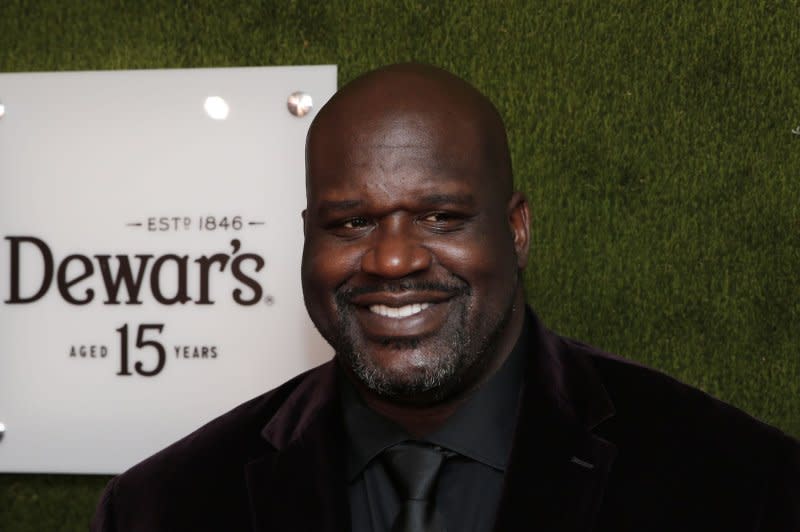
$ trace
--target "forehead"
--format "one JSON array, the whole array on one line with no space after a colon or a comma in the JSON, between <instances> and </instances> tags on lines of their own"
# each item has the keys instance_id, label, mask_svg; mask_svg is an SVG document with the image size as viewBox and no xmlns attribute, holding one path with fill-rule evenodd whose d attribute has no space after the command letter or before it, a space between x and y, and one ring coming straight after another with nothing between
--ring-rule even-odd
<instances>
[{"instance_id":1,"label":"forehead","mask_svg":"<svg viewBox=\"0 0 800 532\"><path fill-rule=\"evenodd\" d=\"M491 179L492 170L486 161L484 134L477 126L447 115L429 115L408 112L387 114L361 120L352 120L335 127L326 127L309 137L307 157L307 183L309 200L330 196L353 195L365 197L375 194L396 197L409 194L430 194L445 191L450 194L480 194Z\"/></svg>"}]
</instances>

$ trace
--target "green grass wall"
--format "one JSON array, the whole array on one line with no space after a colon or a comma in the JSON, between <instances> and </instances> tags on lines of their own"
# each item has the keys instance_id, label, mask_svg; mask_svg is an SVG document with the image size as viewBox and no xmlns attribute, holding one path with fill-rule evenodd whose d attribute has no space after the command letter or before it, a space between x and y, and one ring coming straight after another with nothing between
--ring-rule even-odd
<instances>
[{"instance_id":1,"label":"green grass wall","mask_svg":"<svg viewBox=\"0 0 800 532\"><path fill-rule=\"evenodd\" d=\"M413 60L438 64L468 79L496 102L508 125L517 184L532 200L534 243L525 282L529 300L547 324L558 331L663 370L709 392L794 435L800 434L800 136L791 132L800 125L800 3L796 1L496 1L196 1L192 2L71 0L0 0L0 68L1 72L242 66L337 63L340 84L371 68L388 63ZM0 529L10 531L85 530L105 477L42 475L0 475Z\"/></svg>"}]
</instances>

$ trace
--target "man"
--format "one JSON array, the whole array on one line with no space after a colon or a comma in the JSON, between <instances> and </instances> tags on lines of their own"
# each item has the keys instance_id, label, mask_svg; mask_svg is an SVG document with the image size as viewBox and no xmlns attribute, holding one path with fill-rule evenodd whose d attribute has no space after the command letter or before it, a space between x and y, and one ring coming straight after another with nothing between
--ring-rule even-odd
<instances>
[{"instance_id":1,"label":"man","mask_svg":"<svg viewBox=\"0 0 800 532\"><path fill-rule=\"evenodd\" d=\"M304 297L311 319L337 352L334 360L242 405L111 481L92 521L94 530L397 530L800 531L800 447L793 439L698 391L661 374L548 332L525 305L521 277L529 251L529 209L525 198L514 190L504 125L491 102L453 74L425 65L396 65L373 71L348 84L317 114L307 138L307 208L303 215L305 238L302 272Z\"/></svg>"}]
</instances>

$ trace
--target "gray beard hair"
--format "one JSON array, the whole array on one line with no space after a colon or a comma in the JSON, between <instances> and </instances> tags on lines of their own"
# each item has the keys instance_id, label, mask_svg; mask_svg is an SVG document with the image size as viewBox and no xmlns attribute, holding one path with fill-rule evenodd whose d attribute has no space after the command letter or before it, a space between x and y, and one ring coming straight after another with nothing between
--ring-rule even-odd
<instances>
[{"instance_id":1,"label":"gray beard hair","mask_svg":"<svg viewBox=\"0 0 800 532\"><path fill-rule=\"evenodd\" d=\"M448 330L442 331L442 341L432 341L431 349L438 354L433 364L428 365L420 358L419 372L397 375L375 365L368 355L354 345L354 317L349 308L339 308L341 319L335 346L336 352L342 361L368 389L380 396L400 401L407 400L424 393L428 395L430 401L438 401L445 398L460 385L467 374L473 374L483 366L489 363L490 353L496 346L497 341L512 316L513 296L506 310L499 316L490 316L490 333L481 338L469 333L467 322L468 306L463 306L457 320L446 325ZM413 349L419 347L426 339L387 339L383 340L383 345L399 349Z\"/></svg>"}]
</instances>

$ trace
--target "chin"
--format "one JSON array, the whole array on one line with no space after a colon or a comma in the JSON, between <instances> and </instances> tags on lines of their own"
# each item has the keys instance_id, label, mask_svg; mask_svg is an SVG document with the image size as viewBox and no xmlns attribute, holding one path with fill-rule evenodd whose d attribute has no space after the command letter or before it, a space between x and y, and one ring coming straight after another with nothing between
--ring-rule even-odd
<instances>
[{"instance_id":1,"label":"chin","mask_svg":"<svg viewBox=\"0 0 800 532\"><path fill-rule=\"evenodd\" d=\"M370 336L352 306L345 304L338 305L338 321L329 340L344 367L373 394L397 402L422 404L442 401L459 393L481 375L497 348L497 340L504 330L510 318L513 300L504 312L477 317L470 314L472 302L465 298L455 298L444 322L435 330L419 336Z\"/></svg>"},{"instance_id":2,"label":"chin","mask_svg":"<svg viewBox=\"0 0 800 532\"><path fill-rule=\"evenodd\" d=\"M465 357L463 352L456 351L453 343L449 347L435 346L438 342L421 339L383 339L376 345L336 350L343 363L361 383L375 395L401 402L435 401L443 399L459 386L464 376L476 361L470 357Z\"/></svg>"}]
</instances>

